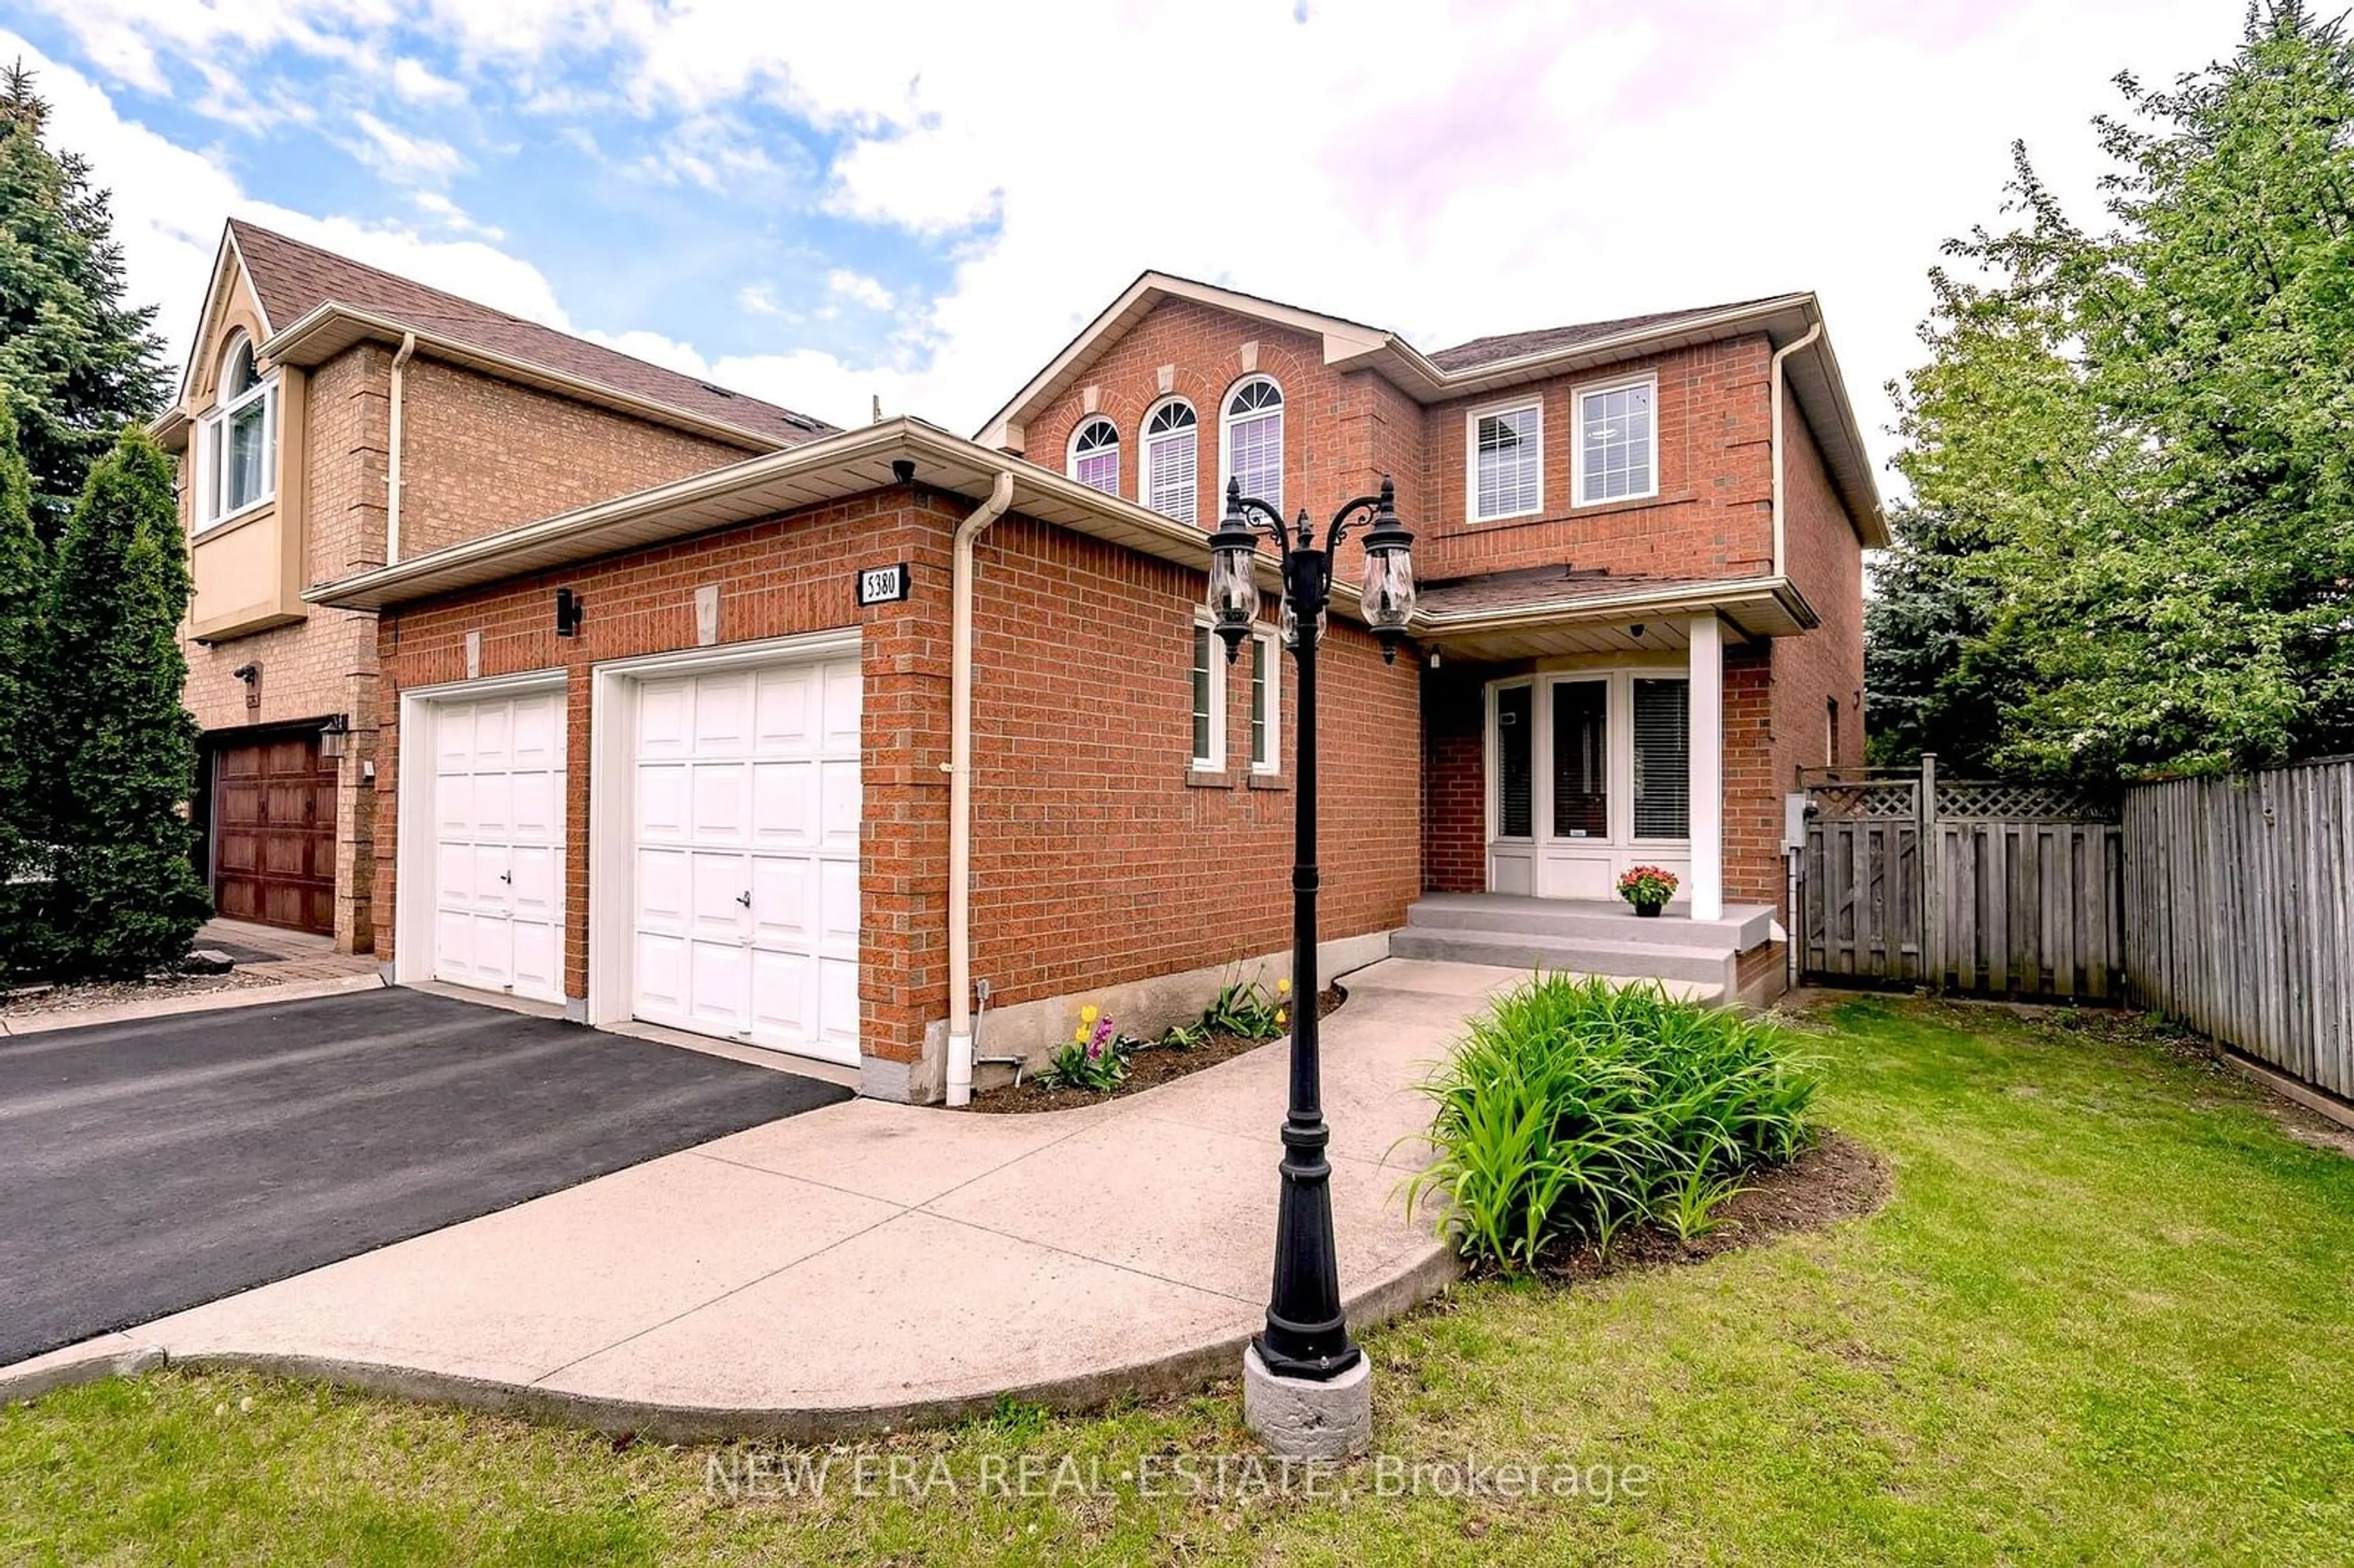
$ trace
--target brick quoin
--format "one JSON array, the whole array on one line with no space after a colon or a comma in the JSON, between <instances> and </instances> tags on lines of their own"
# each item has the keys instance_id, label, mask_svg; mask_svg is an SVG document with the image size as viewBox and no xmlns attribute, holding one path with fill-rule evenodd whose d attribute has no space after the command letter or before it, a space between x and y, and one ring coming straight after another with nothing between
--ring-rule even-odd
<instances>
[{"instance_id":1,"label":"brick quoin","mask_svg":"<svg viewBox=\"0 0 2354 1568\"><path fill-rule=\"evenodd\" d=\"M973 968L1003 1005L1278 950L1288 942L1293 692L1283 683L1283 770L1269 779L1248 773L1248 662L1230 668L1225 717L1230 768L1207 781L1190 771L1192 634L1202 575L1013 514L992 527L976 548ZM466 633L480 632L482 676L562 668L568 681L565 991L587 993L591 665L695 646L695 589L719 587L723 644L858 626L864 682L861 990L862 1050L889 1061L917 1061L927 1023L947 1016L946 923L949 546L970 502L903 487L385 612L377 639L387 684L375 908L379 952L394 948L398 691L463 679ZM1419 886L1419 781L1390 760L1417 732L1417 673L1409 656L1387 666L1363 629L1336 621L1325 643L1323 931L1327 939L1397 927ZM857 563L909 562L912 591L906 603L854 610L850 575ZM558 585L580 593L589 609L578 637L556 637L550 604Z\"/></svg>"}]
</instances>

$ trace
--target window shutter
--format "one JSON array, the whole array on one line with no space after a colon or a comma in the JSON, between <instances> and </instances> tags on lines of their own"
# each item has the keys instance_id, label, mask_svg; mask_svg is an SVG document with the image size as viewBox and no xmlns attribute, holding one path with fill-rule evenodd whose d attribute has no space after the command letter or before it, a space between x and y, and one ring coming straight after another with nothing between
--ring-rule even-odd
<instances>
[{"instance_id":1,"label":"window shutter","mask_svg":"<svg viewBox=\"0 0 2354 1568\"><path fill-rule=\"evenodd\" d=\"M1634 683L1635 833L1638 838L1681 839L1690 837L1689 683L1682 679L1636 679Z\"/></svg>"}]
</instances>

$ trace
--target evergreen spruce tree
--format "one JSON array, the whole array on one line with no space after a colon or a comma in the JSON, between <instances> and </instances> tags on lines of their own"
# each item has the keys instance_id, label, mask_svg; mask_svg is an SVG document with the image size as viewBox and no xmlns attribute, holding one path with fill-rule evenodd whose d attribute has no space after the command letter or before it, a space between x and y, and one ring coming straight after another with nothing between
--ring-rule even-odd
<instances>
[{"instance_id":1,"label":"evergreen spruce tree","mask_svg":"<svg viewBox=\"0 0 2354 1568\"><path fill-rule=\"evenodd\" d=\"M16 426L6 385L0 382L0 984L33 965L43 947L36 923L35 850L46 841L46 830L35 807L35 783L42 777L39 760L44 733L40 688L34 665L40 652L37 632L48 555L32 525L30 475L17 446Z\"/></svg>"},{"instance_id":2,"label":"evergreen spruce tree","mask_svg":"<svg viewBox=\"0 0 2354 1568\"><path fill-rule=\"evenodd\" d=\"M153 330L154 307L125 307L122 250L112 236L108 195L91 187L87 162L75 154L53 152L43 141L48 106L35 93L34 76L18 62L0 69L0 378L16 387L20 445L34 479L33 517L41 537L55 539L88 471L125 423L149 419L162 409L166 389L160 340Z\"/></svg>"},{"instance_id":3,"label":"evergreen spruce tree","mask_svg":"<svg viewBox=\"0 0 2354 1568\"><path fill-rule=\"evenodd\" d=\"M48 923L57 945L53 963L59 974L132 978L181 959L211 905L193 864L196 832L184 814L195 781L196 724L181 703L187 670L178 633L191 587L175 510L173 461L145 432L133 427L93 469L58 548L46 602L41 675L49 692L51 800L58 848Z\"/></svg>"}]
</instances>

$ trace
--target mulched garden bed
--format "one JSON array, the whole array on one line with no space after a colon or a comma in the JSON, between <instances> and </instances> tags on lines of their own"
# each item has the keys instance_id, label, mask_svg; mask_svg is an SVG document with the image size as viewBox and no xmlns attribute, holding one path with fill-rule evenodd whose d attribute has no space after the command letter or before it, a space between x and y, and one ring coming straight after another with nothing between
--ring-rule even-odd
<instances>
[{"instance_id":1,"label":"mulched garden bed","mask_svg":"<svg viewBox=\"0 0 2354 1568\"><path fill-rule=\"evenodd\" d=\"M1830 1133L1788 1165L1748 1177L1748 1188L1717 1208L1718 1227L1689 1243L1679 1242L1671 1232L1655 1224L1632 1227L1617 1237L1607 1257L1598 1256L1590 1245L1543 1255L1538 1274L1555 1283L1585 1281L1614 1274L1702 1262L1723 1253L1765 1243L1785 1234L1823 1229L1840 1222L1873 1213L1887 1201L1892 1186L1888 1169L1871 1150L1841 1134Z\"/></svg>"},{"instance_id":2,"label":"mulched garden bed","mask_svg":"<svg viewBox=\"0 0 2354 1568\"><path fill-rule=\"evenodd\" d=\"M982 1113L1024 1113L1075 1108L1125 1096L1197 1072L1271 1043L1227 1034L1215 1034L1188 1049L1155 1044L1130 1054L1127 1075L1116 1088L1101 1092L1075 1088L1048 1088L1026 1075L1019 1086L1009 1085L978 1092L964 1109ZM1327 988L1320 996L1319 1019L1331 1015L1345 1000L1345 992L1338 986Z\"/></svg>"}]
</instances>

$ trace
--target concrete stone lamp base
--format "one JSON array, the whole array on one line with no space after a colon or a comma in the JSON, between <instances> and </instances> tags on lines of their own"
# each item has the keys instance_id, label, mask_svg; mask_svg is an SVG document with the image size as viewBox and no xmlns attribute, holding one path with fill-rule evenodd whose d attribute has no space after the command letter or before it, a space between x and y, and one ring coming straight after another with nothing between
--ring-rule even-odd
<instances>
[{"instance_id":1,"label":"concrete stone lamp base","mask_svg":"<svg viewBox=\"0 0 2354 1568\"><path fill-rule=\"evenodd\" d=\"M1267 1367L1254 1343L1246 1349L1244 1367L1244 1414L1246 1426L1275 1454L1291 1458L1340 1460L1368 1453L1372 1441L1371 1366L1365 1358L1339 1377L1324 1382L1277 1376Z\"/></svg>"}]
</instances>

